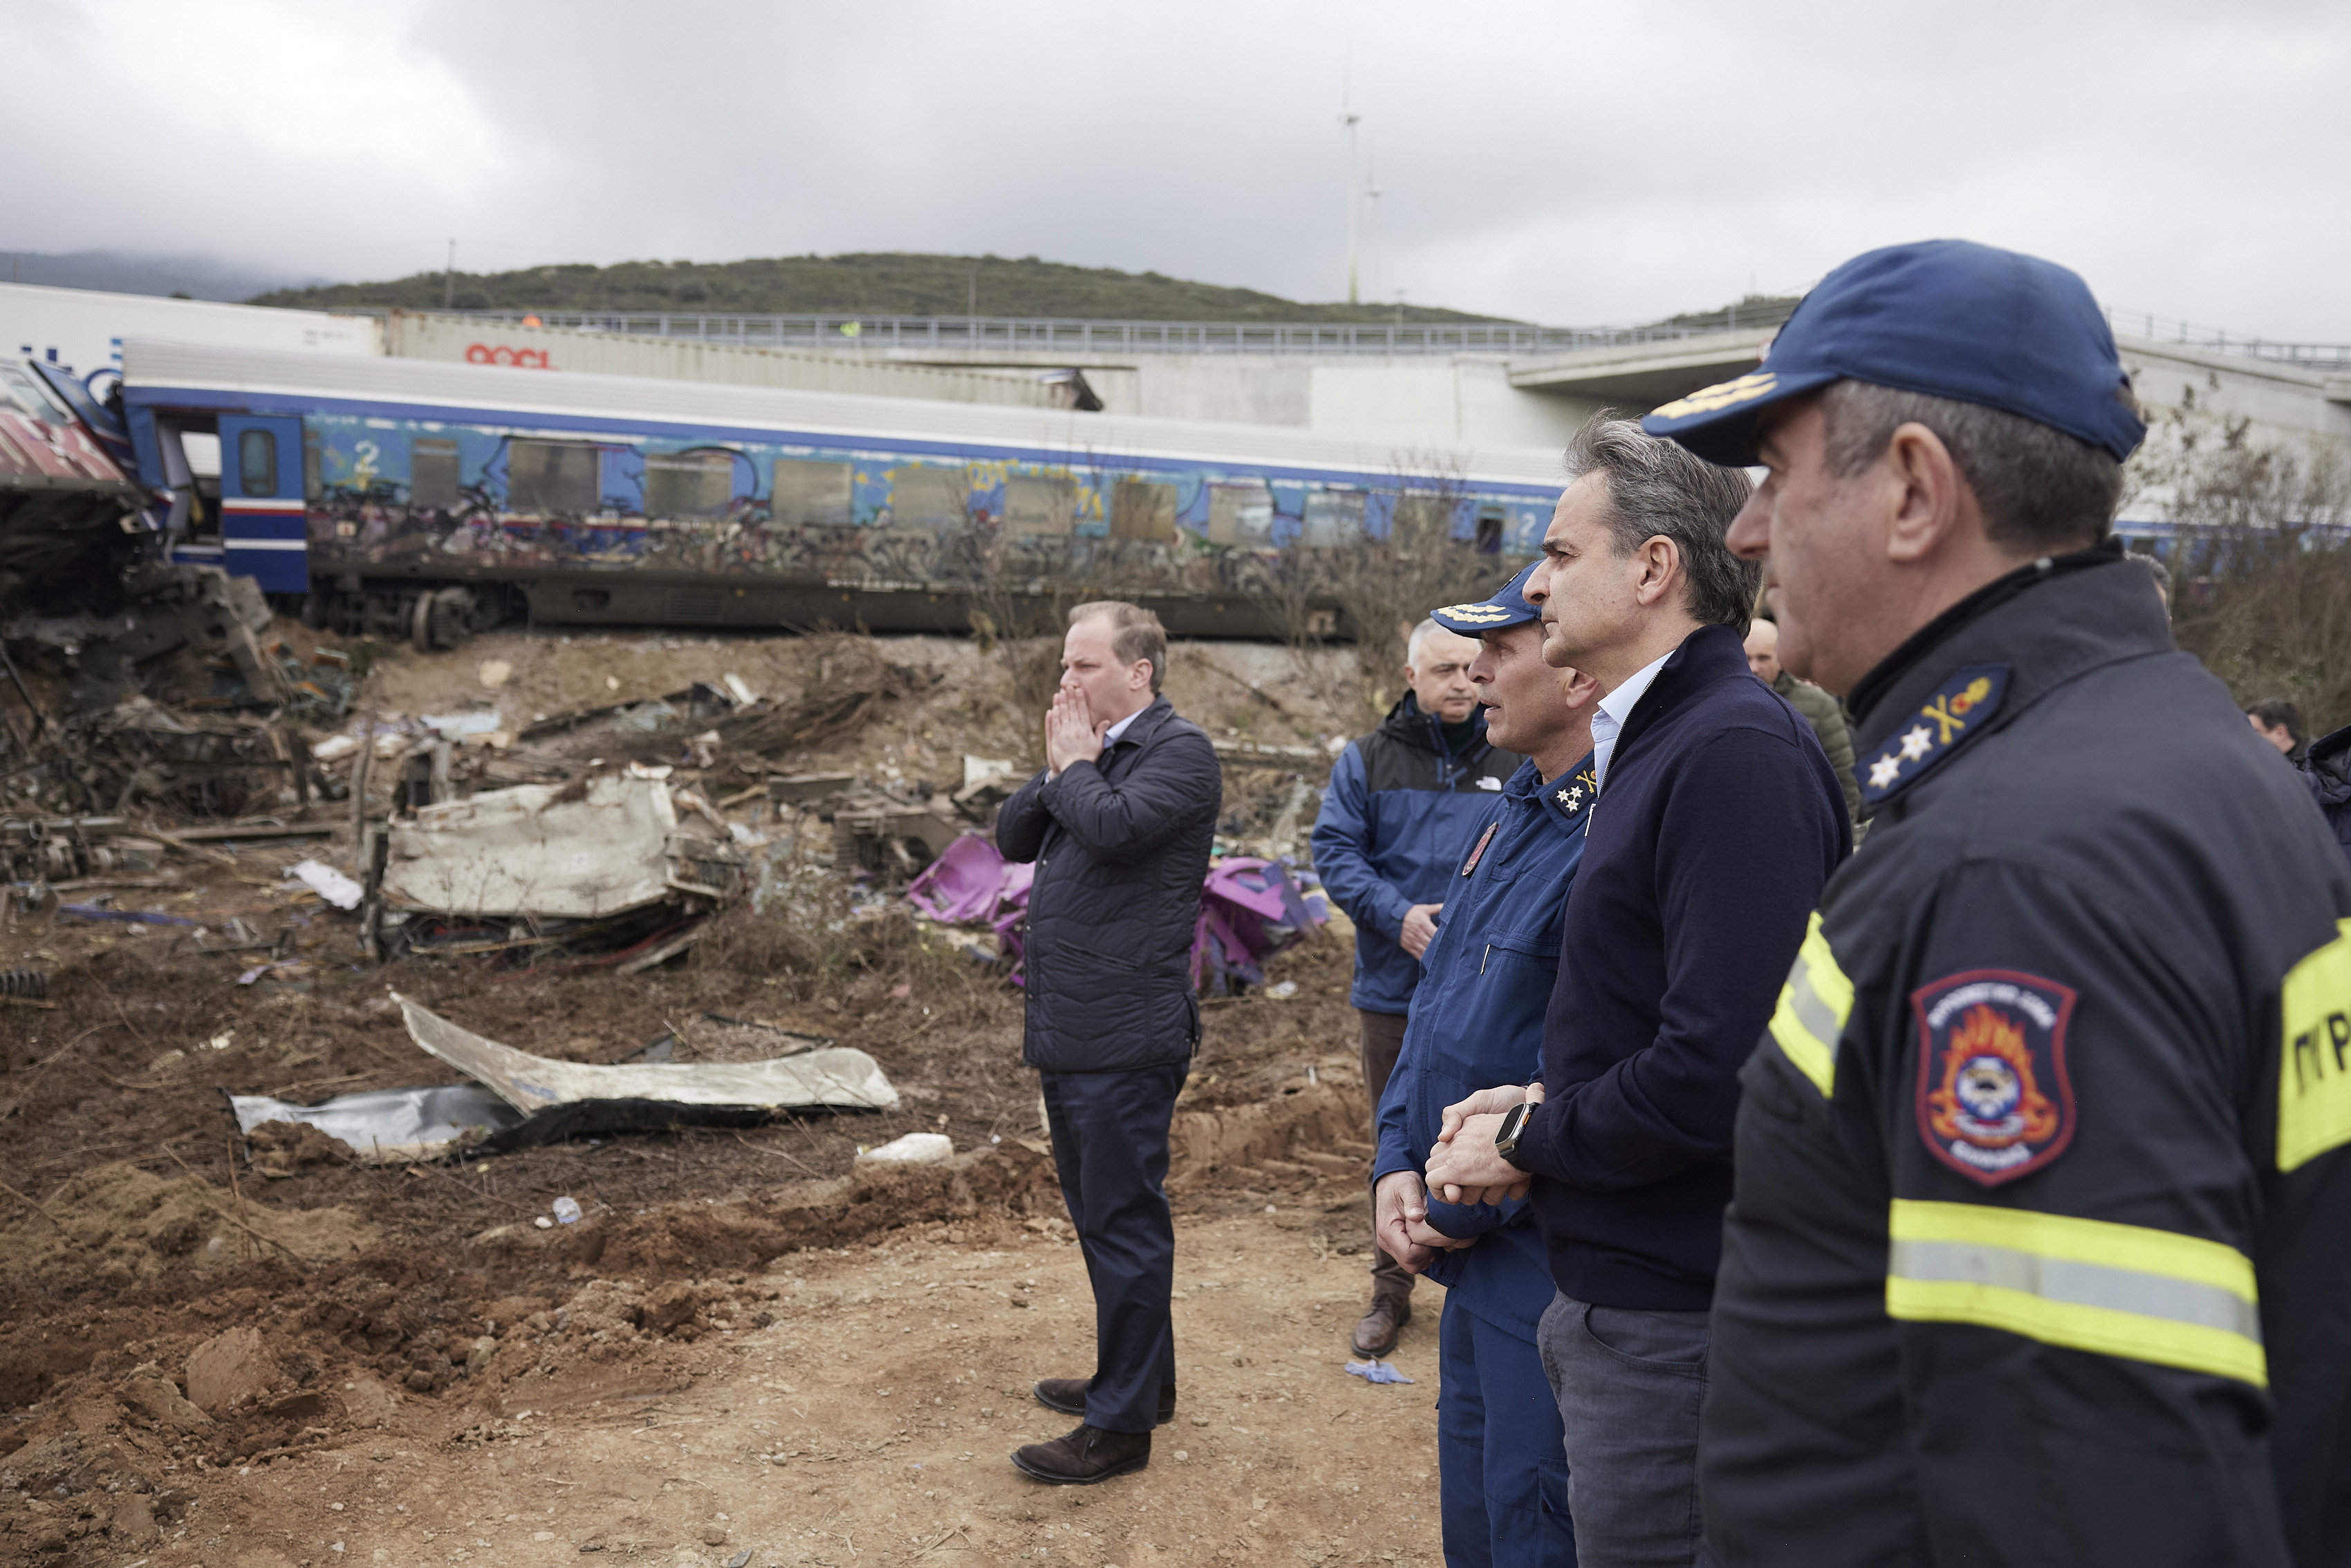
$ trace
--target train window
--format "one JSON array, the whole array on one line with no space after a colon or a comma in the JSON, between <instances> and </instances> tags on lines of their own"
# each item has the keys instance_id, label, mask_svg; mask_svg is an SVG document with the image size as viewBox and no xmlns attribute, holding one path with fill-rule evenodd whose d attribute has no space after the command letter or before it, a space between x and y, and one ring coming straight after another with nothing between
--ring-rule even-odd
<instances>
[{"instance_id":1,"label":"train window","mask_svg":"<svg viewBox=\"0 0 2351 1568\"><path fill-rule=\"evenodd\" d=\"M1113 488L1110 537L1115 539L1165 543L1173 541L1175 533L1176 486L1133 478L1121 478Z\"/></svg>"},{"instance_id":2,"label":"train window","mask_svg":"<svg viewBox=\"0 0 2351 1568\"><path fill-rule=\"evenodd\" d=\"M71 422L71 417L32 373L16 365L0 365L0 405L14 400L23 413L47 423L64 425Z\"/></svg>"},{"instance_id":3,"label":"train window","mask_svg":"<svg viewBox=\"0 0 2351 1568\"><path fill-rule=\"evenodd\" d=\"M596 510L600 500L598 450L588 444L531 441L513 441L508 449L508 510L519 513L585 514Z\"/></svg>"},{"instance_id":4,"label":"train window","mask_svg":"<svg viewBox=\"0 0 2351 1568\"><path fill-rule=\"evenodd\" d=\"M1011 534L1029 536L1067 536L1071 532L1076 503L1076 484L1068 478L1011 477L1005 481L1005 526Z\"/></svg>"},{"instance_id":5,"label":"train window","mask_svg":"<svg viewBox=\"0 0 2351 1568\"><path fill-rule=\"evenodd\" d=\"M1308 548L1332 548L1354 543L1362 538L1365 498L1360 492L1323 491L1310 494L1305 500L1301 540Z\"/></svg>"},{"instance_id":6,"label":"train window","mask_svg":"<svg viewBox=\"0 0 2351 1568\"><path fill-rule=\"evenodd\" d=\"M727 452L692 452L645 456L644 510L648 517L716 517L726 514L732 497L735 458Z\"/></svg>"},{"instance_id":7,"label":"train window","mask_svg":"<svg viewBox=\"0 0 2351 1568\"><path fill-rule=\"evenodd\" d=\"M936 528L960 526L969 519L969 487L962 469L908 465L892 470L891 510L893 526L903 528Z\"/></svg>"},{"instance_id":8,"label":"train window","mask_svg":"<svg viewBox=\"0 0 2351 1568\"><path fill-rule=\"evenodd\" d=\"M458 443L450 438L418 437L412 442L408 503L413 507L445 509L456 507L460 499L460 472Z\"/></svg>"},{"instance_id":9,"label":"train window","mask_svg":"<svg viewBox=\"0 0 2351 1568\"><path fill-rule=\"evenodd\" d=\"M240 433L238 442L238 465L242 496L259 499L276 495L276 441L274 433L261 429L247 429Z\"/></svg>"},{"instance_id":10,"label":"train window","mask_svg":"<svg viewBox=\"0 0 2351 1568\"><path fill-rule=\"evenodd\" d=\"M1501 554L1505 530L1506 519L1503 507L1488 506L1480 507L1477 516L1473 546L1477 553L1488 555Z\"/></svg>"},{"instance_id":11,"label":"train window","mask_svg":"<svg viewBox=\"0 0 2351 1568\"><path fill-rule=\"evenodd\" d=\"M779 459L775 463L770 511L776 523L791 526L847 527L852 522L852 464Z\"/></svg>"},{"instance_id":12,"label":"train window","mask_svg":"<svg viewBox=\"0 0 2351 1568\"><path fill-rule=\"evenodd\" d=\"M1211 543L1259 549L1270 542L1272 516L1271 492L1263 483L1212 485L1207 538Z\"/></svg>"}]
</instances>

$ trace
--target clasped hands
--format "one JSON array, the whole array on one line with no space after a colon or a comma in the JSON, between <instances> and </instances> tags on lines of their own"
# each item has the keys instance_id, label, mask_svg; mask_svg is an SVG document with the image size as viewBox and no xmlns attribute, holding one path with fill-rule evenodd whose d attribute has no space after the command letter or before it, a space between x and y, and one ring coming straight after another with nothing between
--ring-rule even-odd
<instances>
[{"instance_id":1,"label":"clasped hands","mask_svg":"<svg viewBox=\"0 0 2351 1568\"><path fill-rule=\"evenodd\" d=\"M1477 1239L1448 1237L1427 1224L1427 1189L1438 1188L1446 1202L1458 1205L1495 1204L1526 1195L1531 1178L1493 1152L1494 1138L1506 1111L1522 1102L1541 1103L1541 1084L1485 1089L1445 1109L1440 1131L1426 1163L1426 1186L1420 1175L1410 1171L1392 1172L1374 1187L1375 1238L1382 1249L1410 1272L1423 1272L1441 1251L1466 1249Z\"/></svg>"},{"instance_id":2,"label":"clasped hands","mask_svg":"<svg viewBox=\"0 0 2351 1568\"><path fill-rule=\"evenodd\" d=\"M1049 768L1055 777L1077 761L1098 762L1103 749L1102 736L1108 724L1097 722L1084 692L1064 687L1058 689L1046 716L1046 745Z\"/></svg>"}]
</instances>

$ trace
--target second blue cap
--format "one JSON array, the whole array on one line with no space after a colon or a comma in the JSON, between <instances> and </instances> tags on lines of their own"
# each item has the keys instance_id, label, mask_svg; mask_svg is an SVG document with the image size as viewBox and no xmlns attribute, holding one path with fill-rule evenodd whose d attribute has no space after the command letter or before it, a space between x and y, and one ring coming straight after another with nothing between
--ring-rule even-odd
<instances>
[{"instance_id":1,"label":"second blue cap","mask_svg":"<svg viewBox=\"0 0 2351 1568\"><path fill-rule=\"evenodd\" d=\"M1778 334L1759 371L1662 405L1640 422L1647 434L1674 440L1708 461L1736 465L1751 462L1757 414L1775 403L1844 379L1995 408L2056 429L2125 460L2147 434L2104 314L2080 276L2054 263L1970 242L1938 239L1865 252L1836 268L1808 294Z\"/></svg>"},{"instance_id":2,"label":"second blue cap","mask_svg":"<svg viewBox=\"0 0 2351 1568\"><path fill-rule=\"evenodd\" d=\"M1541 610L1525 600L1521 592L1535 566L1530 563L1487 600L1449 605L1431 611L1429 617L1445 629L1473 638L1487 631L1497 630L1540 619Z\"/></svg>"}]
</instances>

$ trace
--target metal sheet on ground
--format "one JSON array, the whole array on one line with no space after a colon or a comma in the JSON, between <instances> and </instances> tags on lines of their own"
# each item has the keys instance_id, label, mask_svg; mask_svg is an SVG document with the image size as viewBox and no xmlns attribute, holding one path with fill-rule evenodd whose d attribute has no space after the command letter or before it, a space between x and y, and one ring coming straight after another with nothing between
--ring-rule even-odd
<instances>
[{"instance_id":1,"label":"metal sheet on ground","mask_svg":"<svg viewBox=\"0 0 2351 1568\"><path fill-rule=\"evenodd\" d=\"M564 1133L585 1131L591 1121L605 1126L646 1125L668 1122L733 1122L757 1120L787 1109L888 1110L898 1105L900 1096L870 1054L839 1046L761 1061L587 1064L544 1059L475 1034L395 994L412 1037L421 1048L482 1083L515 1108L536 1118L558 1108L575 1108Z\"/></svg>"},{"instance_id":2,"label":"metal sheet on ground","mask_svg":"<svg viewBox=\"0 0 2351 1568\"><path fill-rule=\"evenodd\" d=\"M240 1132L247 1134L267 1122L307 1124L349 1145L360 1164L373 1165L436 1159L465 1148L479 1146L521 1123L525 1117L487 1089L475 1083L429 1087L368 1091L340 1096L319 1105L304 1106L264 1095L230 1095L228 1101Z\"/></svg>"}]
</instances>

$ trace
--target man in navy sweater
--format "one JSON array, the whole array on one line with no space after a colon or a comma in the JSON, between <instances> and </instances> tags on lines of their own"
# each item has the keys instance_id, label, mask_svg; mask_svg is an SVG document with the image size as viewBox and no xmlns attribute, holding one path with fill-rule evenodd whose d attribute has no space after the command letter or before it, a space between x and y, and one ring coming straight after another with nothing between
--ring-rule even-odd
<instances>
[{"instance_id":1,"label":"man in navy sweater","mask_svg":"<svg viewBox=\"0 0 2351 1568\"><path fill-rule=\"evenodd\" d=\"M1580 430L1567 454L1571 475L1524 596L1542 605L1547 662L1589 672L1604 691L1592 726L1599 794L1563 919L1559 975L1545 1020L1541 1097L1515 1086L1484 1091L1450 1108L1426 1175L1450 1199L1498 1201L1528 1185L1557 1292L1538 1328L1542 1357L1562 1418L1579 1558L1585 1568L1680 1568L1699 1559L1697 1440L1739 1089L1737 1073L1766 1024L1823 884L1851 846L1842 791L1808 722L1749 674L1741 640L1761 574L1723 542L1750 488L1742 472L1715 467L1624 421L1598 417Z\"/></svg>"}]
</instances>

